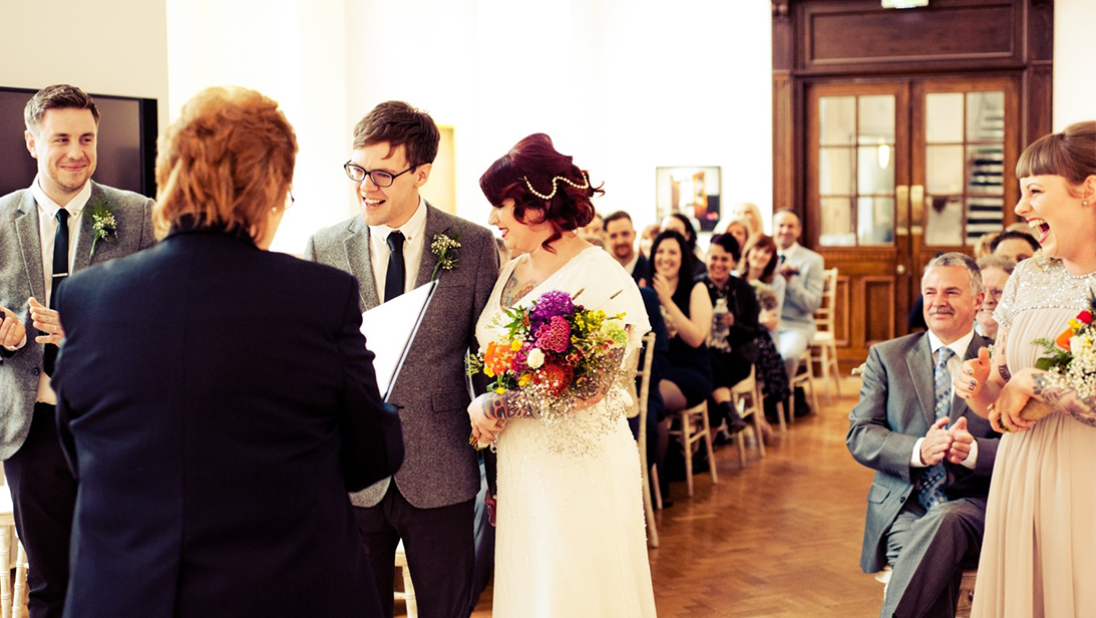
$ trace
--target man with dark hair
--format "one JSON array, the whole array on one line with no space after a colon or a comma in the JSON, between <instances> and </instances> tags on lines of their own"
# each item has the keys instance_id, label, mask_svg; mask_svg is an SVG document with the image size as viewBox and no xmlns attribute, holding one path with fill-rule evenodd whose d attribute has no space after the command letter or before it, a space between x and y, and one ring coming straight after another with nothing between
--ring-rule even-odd
<instances>
[{"instance_id":1,"label":"man with dark hair","mask_svg":"<svg viewBox=\"0 0 1096 618\"><path fill-rule=\"evenodd\" d=\"M784 361L789 378L793 378L797 372L799 358L811 345L816 329L813 315L821 305L824 288L824 262L822 256L798 243L802 228L799 216L794 210L784 208L774 214L774 239L778 249L779 259L778 273L786 279L786 290L781 315L779 334L779 350Z\"/></svg>"},{"instance_id":2,"label":"man with dark hair","mask_svg":"<svg viewBox=\"0 0 1096 618\"><path fill-rule=\"evenodd\" d=\"M614 258L632 277L639 285L648 269L648 261L643 255L636 251L635 244L636 235L630 215L624 211L617 211L604 218L604 229L609 251Z\"/></svg>"},{"instance_id":3,"label":"man with dark hair","mask_svg":"<svg viewBox=\"0 0 1096 618\"><path fill-rule=\"evenodd\" d=\"M393 615L394 555L402 538L416 590L420 614L425 617L464 618L468 615L474 558L473 509L480 482L476 452L467 444L470 430L466 409L471 400L466 384L464 357L475 344L474 327L498 276L499 257L492 232L433 207L418 194L428 180L440 137L431 116L405 103L392 101L378 105L355 126L351 157L343 169L356 186L361 215L315 233L306 246L306 257L353 273L359 281L361 310L366 311L426 283L436 274L440 282L387 400L400 407L405 451L403 466L395 475L351 496L360 533L366 548L385 615ZM434 273L440 256L432 247L436 242L456 243L457 266Z\"/></svg>"},{"instance_id":4,"label":"man with dark hair","mask_svg":"<svg viewBox=\"0 0 1096 618\"><path fill-rule=\"evenodd\" d=\"M1007 230L995 238L990 244L991 254L1009 258L1018 263L1031 257L1041 248L1040 244L1032 235L1022 231Z\"/></svg>"},{"instance_id":5,"label":"man with dark hair","mask_svg":"<svg viewBox=\"0 0 1096 618\"><path fill-rule=\"evenodd\" d=\"M55 418L57 397L51 386L59 346L65 335L59 315L52 308L56 289L69 274L111 259L131 254L154 243L151 214L152 200L137 194L101 185L90 180L96 168L99 112L93 100L74 85L52 85L37 92L25 107L25 141L30 155L37 160L37 174L30 188L0 197L0 372L0 452L13 501L16 528L33 566L28 574L30 611L32 618L62 616L68 580L69 544L77 487L59 444Z\"/></svg>"},{"instance_id":6,"label":"man with dark hair","mask_svg":"<svg viewBox=\"0 0 1096 618\"><path fill-rule=\"evenodd\" d=\"M850 427L846 440L850 453L860 463L876 471L868 496L861 568L871 574L889 565L893 567L880 617L955 616L963 563L976 560L981 549L987 497L999 436L955 394L952 378L966 359L977 357L979 350L993 342L973 332L974 317L984 298L979 270L972 258L959 253L947 253L929 261L921 281L927 330L872 346L865 367L860 399L849 415Z\"/></svg>"}]
</instances>

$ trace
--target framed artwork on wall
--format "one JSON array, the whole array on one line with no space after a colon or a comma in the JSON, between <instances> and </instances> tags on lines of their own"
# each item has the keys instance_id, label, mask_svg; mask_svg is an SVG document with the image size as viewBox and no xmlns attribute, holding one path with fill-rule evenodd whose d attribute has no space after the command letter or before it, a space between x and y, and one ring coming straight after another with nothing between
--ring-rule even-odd
<instances>
[{"instance_id":1,"label":"framed artwork on wall","mask_svg":"<svg viewBox=\"0 0 1096 618\"><path fill-rule=\"evenodd\" d=\"M656 214L659 220L668 215L679 212L694 220L699 226L699 231L709 232L714 229L721 216L721 174L719 166L656 167Z\"/></svg>"}]
</instances>

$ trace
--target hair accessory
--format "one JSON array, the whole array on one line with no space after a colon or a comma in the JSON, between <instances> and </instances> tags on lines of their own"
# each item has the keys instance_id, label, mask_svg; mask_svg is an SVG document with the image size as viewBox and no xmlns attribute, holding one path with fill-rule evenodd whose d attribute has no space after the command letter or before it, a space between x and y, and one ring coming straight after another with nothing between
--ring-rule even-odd
<instances>
[{"instance_id":1,"label":"hair accessory","mask_svg":"<svg viewBox=\"0 0 1096 618\"><path fill-rule=\"evenodd\" d=\"M552 180L552 192L546 195L540 193L534 189L528 178L523 176L527 186L532 194L544 200L552 200L558 189L557 181L561 181L575 188L582 189L588 189L590 186L588 176L583 172L584 184L580 185L563 176L555 176Z\"/></svg>"}]
</instances>

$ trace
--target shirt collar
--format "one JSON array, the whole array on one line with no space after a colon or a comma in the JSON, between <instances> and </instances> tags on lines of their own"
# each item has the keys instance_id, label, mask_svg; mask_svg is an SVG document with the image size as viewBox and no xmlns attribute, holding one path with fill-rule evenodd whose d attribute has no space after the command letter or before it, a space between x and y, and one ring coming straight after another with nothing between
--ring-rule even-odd
<instances>
[{"instance_id":1,"label":"shirt collar","mask_svg":"<svg viewBox=\"0 0 1096 618\"><path fill-rule=\"evenodd\" d=\"M49 215L50 218L55 218L58 212L62 207L52 200L40 186L40 179L37 174L30 190L38 205L39 209ZM91 190L91 183L89 180L80 191L70 201L65 208L69 213L70 217L79 217L90 198Z\"/></svg>"},{"instance_id":2,"label":"shirt collar","mask_svg":"<svg viewBox=\"0 0 1096 618\"><path fill-rule=\"evenodd\" d=\"M632 258L629 263L625 265L625 269L629 274L634 273L635 268L638 262L640 255L640 251L635 251Z\"/></svg>"},{"instance_id":3,"label":"shirt collar","mask_svg":"<svg viewBox=\"0 0 1096 618\"><path fill-rule=\"evenodd\" d=\"M946 346L952 350L959 359L963 359L975 333L972 325L971 330L965 335L954 341ZM931 349L934 356L939 349L946 345L929 329L928 333Z\"/></svg>"},{"instance_id":4,"label":"shirt collar","mask_svg":"<svg viewBox=\"0 0 1096 618\"><path fill-rule=\"evenodd\" d=\"M403 225L397 228L393 228L386 225L381 225L369 226L371 236L379 239L384 242L391 232L397 230L403 234L405 238L405 242L414 240L425 233L427 211L424 198L420 196L419 203L415 211L407 222Z\"/></svg>"},{"instance_id":5,"label":"shirt collar","mask_svg":"<svg viewBox=\"0 0 1096 618\"><path fill-rule=\"evenodd\" d=\"M800 246L798 242L796 242L786 249L782 250L777 247L778 251L777 250L778 255L789 255L795 252L798 247Z\"/></svg>"}]
</instances>

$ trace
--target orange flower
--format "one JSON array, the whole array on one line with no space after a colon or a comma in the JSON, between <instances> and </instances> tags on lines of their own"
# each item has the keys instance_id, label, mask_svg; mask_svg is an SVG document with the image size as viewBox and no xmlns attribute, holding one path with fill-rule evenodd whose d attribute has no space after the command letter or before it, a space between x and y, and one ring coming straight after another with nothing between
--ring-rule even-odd
<instances>
[{"instance_id":1,"label":"orange flower","mask_svg":"<svg viewBox=\"0 0 1096 618\"><path fill-rule=\"evenodd\" d=\"M1070 351L1070 340L1074 333L1072 328L1067 328L1056 338L1055 343L1058 347L1068 352Z\"/></svg>"},{"instance_id":2,"label":"orange flower","mask_svg":"<svg viewBox=\"0 0 1096 618\"><path fill-rule=\"evenodd\" d=\"M484 358L485 373L490 377L502 374L511 369L511 366L515 353L510 346L497 345L495 342L490 342L487 347Z\"/></svg>"}]
</instances>

